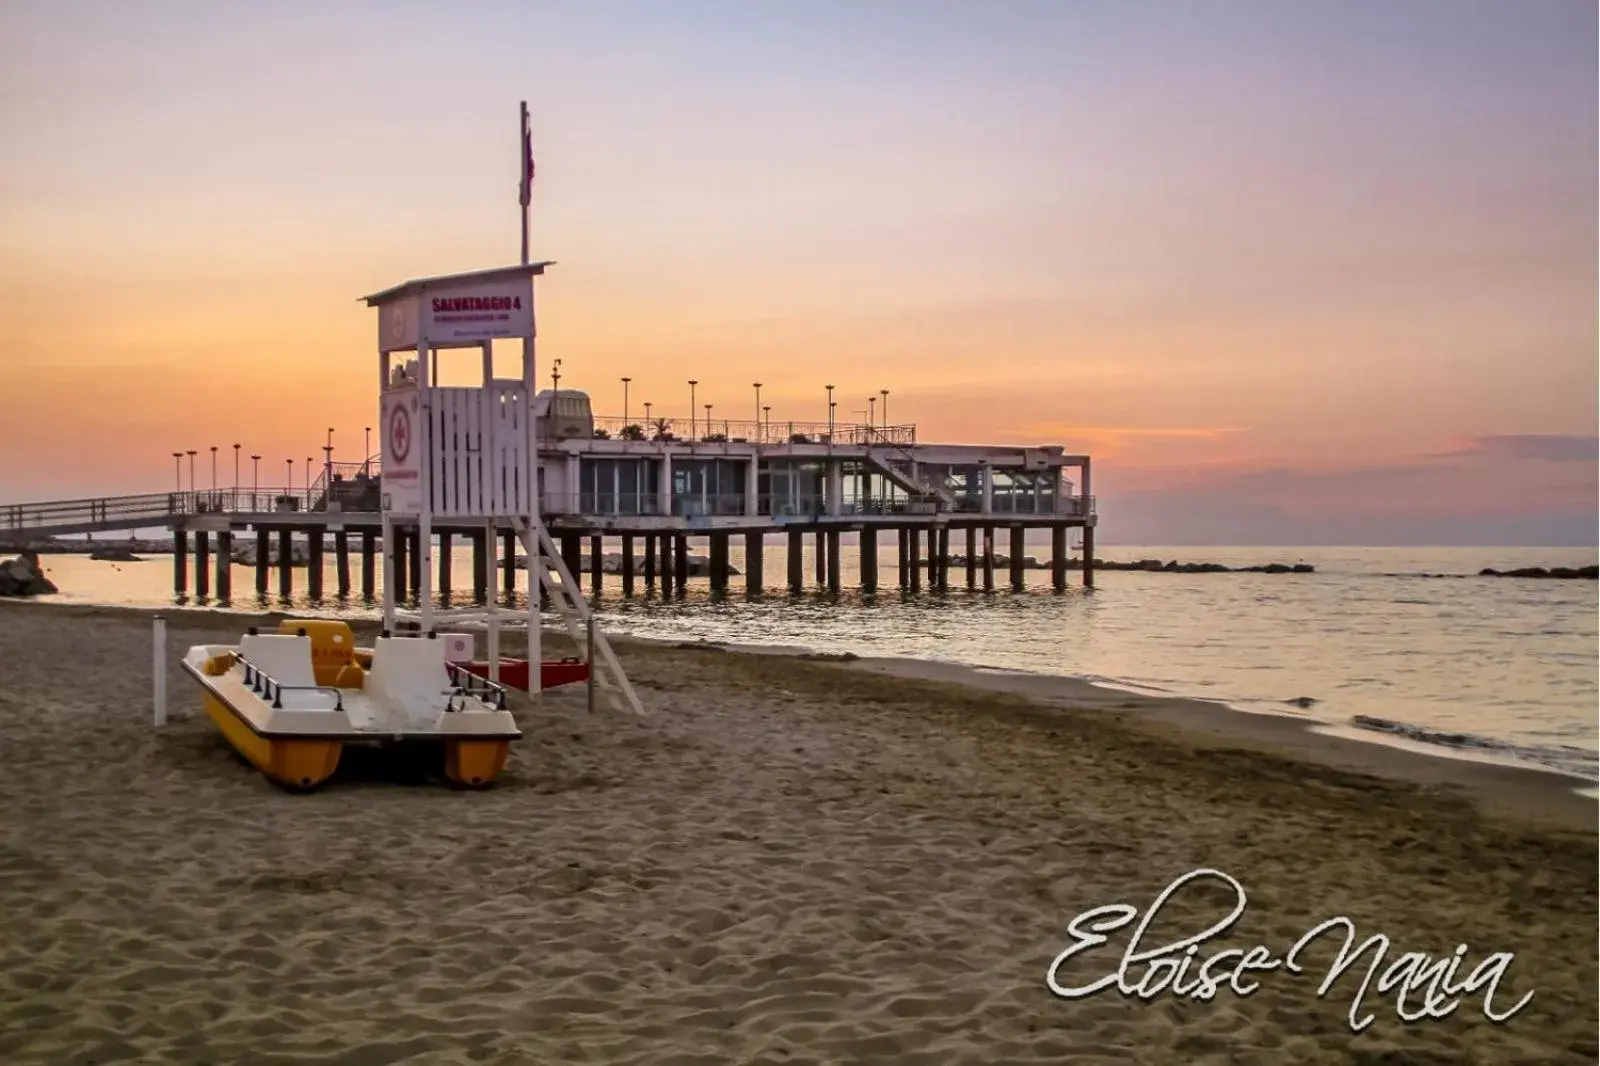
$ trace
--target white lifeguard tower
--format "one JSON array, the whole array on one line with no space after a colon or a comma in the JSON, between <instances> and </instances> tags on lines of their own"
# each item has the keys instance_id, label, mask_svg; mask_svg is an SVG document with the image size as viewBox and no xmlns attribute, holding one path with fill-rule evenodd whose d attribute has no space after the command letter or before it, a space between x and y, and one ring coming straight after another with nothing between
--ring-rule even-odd
<instances>
[{"instance_id":1,"label":"white lifeguard tower","mask_svg":"<svg viewBox=\"0 0 1600 1066\"><path fill-rule=\"evenodd\" d=\"M508 526L517 534L527 555L530 585L527 612L529 694L540 693L541 631L540 585L579 648L591 648L590 674L639 714L643 708L539 516L539 455L534 405L536 372L534 279L553 263L535 262L468 273L412 280L362 299L378 311L384 626L392 631L398 619L415 620L424 632L434 631L436 622L487 628L489 679L499 681L499 611L492 592L484 609L435 611L432 603L434 522L454 528L479 526L485 530L490 575L499 571L497 531ZM421 568L417 611L400 611L396 603L395 543L397 526L416 526ZM476 349L481 357L481 381L474 385L438 385L442 352ZM493 341L521 339L520 375L505 380L494 377Z\"/></svg>"}]
</instances>

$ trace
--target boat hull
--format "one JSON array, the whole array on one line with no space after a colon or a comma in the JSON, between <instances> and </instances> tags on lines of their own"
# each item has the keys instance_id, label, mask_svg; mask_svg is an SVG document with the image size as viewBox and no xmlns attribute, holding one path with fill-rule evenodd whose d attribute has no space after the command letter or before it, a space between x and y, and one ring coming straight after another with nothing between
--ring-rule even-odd
<instances>
[{"instance_id":1,"label":"boat hull","mask_svg":"<svg viewBox=\"0 0 1600 1066\"><path fill-rule=\"evenodd\" d=\"M293 791L307 791L322 785L337 769L343 747L342 741L304 738L268 737L256 732L224 702L207 691L204 695L205 710L231 746L260 772L276 784Z\"/></svg>"},{"instance_id":2,"label":"boat hull","mask_svg":"<svg viewBox=\"0 0 1600 1066\"><path fill-rule=\"evenodd\" d=\"M586 681L589 675L589 664L576 660L545 660L540 663L541 689L550 689ZM519 659L501 659L499 681L503 685L523 691L529 691L530 669L528 661ZM477 676L487 678L489 674L489 665L485 660L462 664Z\"/></svg>"}]
</instances>

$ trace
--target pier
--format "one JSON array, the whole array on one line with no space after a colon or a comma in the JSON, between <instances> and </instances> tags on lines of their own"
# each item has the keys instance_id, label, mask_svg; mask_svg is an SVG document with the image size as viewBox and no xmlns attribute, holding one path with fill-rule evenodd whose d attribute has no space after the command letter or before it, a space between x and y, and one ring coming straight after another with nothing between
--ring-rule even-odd
<instances>
[{"instance_id":1,"label":"pier","mask_svg":"<svg viewBox=\"0 0 1600 1066\"><path fill-rule=\"evenodd\" d=\"M1065 590L1071 569L1092 587L1095 515L1090 458L1055 447L936 444L917 440L916 426L704 420L675 434L672 420L643 421L591 416L585 392L552 389L538 394L540 512L571 573L589 572L592 592L599 589L605 540L621 542L621 592L681 596L691 578L690 555L706 556L705 576L713 593L733 590L729 547L743 546L745 590L757 594L765 587L764 552L771 536L787 547L787 591L841 591L842 552L855 548L860 591L873 592L894 585L904 590L1024 588L1024 534L1049 529L1051 586ZM231 601L234 562L253 567L255 596L290 598L301 583L310 599L353 596L351 555L359 553L361 599L373 600L382 529L382 469L377 457L360 463L325 463L308 487L195 490L0 506L0 542L16 543L41 537L162 528L172 531L174 596ZM435 590L485 602L495 587L511 592L514 580L515 536L510 524L496 525L492 549L482 523L457 528L435 521ZM398 524L394 566L402 600L422 586L417 527ZM453 574L450 550L458 542L473 546L471 574ZM878 563L885 543L896 546L899 565L886 576ZM808 573L803 553L809 544L815 557ZM331 560L334 587L322 587Z\"/></svg>"}]
</instances>

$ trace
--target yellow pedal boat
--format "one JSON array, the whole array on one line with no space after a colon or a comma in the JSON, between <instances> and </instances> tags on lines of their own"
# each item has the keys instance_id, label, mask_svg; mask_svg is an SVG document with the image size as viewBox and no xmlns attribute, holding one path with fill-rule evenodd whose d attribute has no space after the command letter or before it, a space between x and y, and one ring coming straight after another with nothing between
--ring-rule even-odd
<instances>
[{"instance_id":1,"label":"yellow pedal boat","mask_svg":"<svg viewBox=\"0 0 1600 1066\"><path fill-rule=\"evenodd\" d=\"M434 636L378 636L371 649L356 649L351 628L340 620L284 620L275 633L260 633L253 627L236 646L202 645L191 647L180 664L202 686L205 709L232 746L270 780L292 791L315 789L336 771L344 746L423 741L443 745L443 775L453 785L474 789L489 785L504 770L511 743L522 735L506 706L506 689L446 659L446 642Z\"/></svg>"}]
</instances>

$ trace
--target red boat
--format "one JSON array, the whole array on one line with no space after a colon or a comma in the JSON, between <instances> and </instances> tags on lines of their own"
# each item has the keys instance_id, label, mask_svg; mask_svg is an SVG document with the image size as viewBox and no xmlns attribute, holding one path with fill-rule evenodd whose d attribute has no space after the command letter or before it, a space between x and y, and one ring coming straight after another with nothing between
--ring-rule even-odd
<instances>
[{"instance_id":1,"label":"red boat","mask_svg":"<svg viewBox=\"0 0 1600 1066\"><path fill-rule=\"evenodd\" d=\"M545 660L541 662L541 689L548 689L575 683L588 681L589 673L588 664L576 658L568 658L560 660ZM502 658L500 662L500 684L525 691L529 691L529 665L527 660ZM480 677L489 678L489 665L487 661L474 661L465 664L466 669Z\"/></svg>"}]
</instances>

